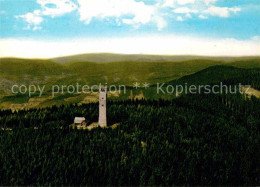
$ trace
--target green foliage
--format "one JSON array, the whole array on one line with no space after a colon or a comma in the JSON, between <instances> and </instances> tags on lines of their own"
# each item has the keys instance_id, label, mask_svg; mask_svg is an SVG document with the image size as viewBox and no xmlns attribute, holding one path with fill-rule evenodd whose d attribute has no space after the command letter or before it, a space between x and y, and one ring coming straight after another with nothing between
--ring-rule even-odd
<instances>
[{"instance_id":1,"label":"green foliage","mask_svg":"<svg viewBox=\"0 0 260 187\"><path fill-rule=\"evenodd\" d=\"M229 65L241 68L260 68L260 59L258 58L254 59L240 60L235 61L230 63Z\"/></svg>"},{"instance_id":2,"label":"green foliage","mask_svg":"<svg viewBox=\"0 0 260 187\"><path fill-rule=\"evenodd\" d=\"M41 106L60 105L46 108L23 110L16 112L9 110L0 111L0 185L64 185L68 186L77 185L99 186L110 185L148 186L155 185L250 185L260 185L260 149L260 100L254 97L249 99L239 94L235 95L185 95L172 100L172 96L155 94L157 89L153 87L147 90L141 89L137 91L128 89L126 94L109 101L107 110L109 126L120 123L118 127L114 129L109 128L105 129L98 128L91 131L75 130L70 128L75 116L84 116L88 124L98 120L98 103L86 104L79 106L75 104L68 104L67 98L76 103L82 100L85 96L66 94L57 96L50 100L43 101ZM255 89L259 89L259 60L241 61L229 63L239 68L227 66L227 62L208 60L192 60L184 62L146 62L134 61L103 63L79 62L73 62L63 65L48 61L36 60L0 59L0 76L9 84L9 80L25 82L29 84L33 80L44 81L48 83L47 88L54 84L95 84L103 82L132 85L133 81L137 81L153 83L167 81L171 84L216 84L222 82L231 86L239 83L252 85ZM26 103L29 97L21 95L15 96L4 96L1 102ZM127 100L133 92L133 98L137 95L143 94L145 98L155 100ZM184 76L196 72L194 75ZM247 68L251 66L256 69Z\"/></svg>"},{"instance_id":3,"label":"green foliage","mask_svg":"<svg viewBox=\"0 0 260 187\"><path fill-rule=\"evenodd\" d=\"M19 104L26 103L29 101L29 96L27 95L19 94L15 94L17 95L8 96L4 96L1 100L1 102L6 102L15 103Z\"/></svg>"},{"instance_id":4,"label":"green foliage","mask_svg":"<svg viewBox=\"0 0 260 187\"><path fill-rule=\"evenodd\" d=\"M236 67L251 68L260 68L260 63L258 58L241 61L228 62L220 59L216 60L199 59L193 58L195 59L184 60L187 58L181 58L177 61L143 61L139 59L120 61L101 63L81 61L74 61L64 64L56 63L50 60L34 60L24 59L4 58L0 59L0 78L6 79L12 83L20 83L28 85L32 83L43 84L47 84L46 88L50 89L51 85L61 85L65 83L66 85L79 83L84 84L93 85L101 83L105 83L118 85L123 84L128 86L132 86L134 82L138 81L141 82L149 82L150 84L154 84L162 82L166 82L181 78L181 77L192 74L209 67L219 65L231 65ZM208 59L212 59L209 56Z\"/></svg>"},{"instance_id":5,"label":"green foliage","mask_svg":"<svg viewBox=\"0 0 260 187\"><path fill-rule=\"evenodd\" d=\"M49 60L40 60L26 59L6 58L1 58L0 61L0 72L2 76L8 75L11 76L11 75L15 77L24 76L40 76L57 75L61 74L67 70L61 65L57 63L55 63Z\"/></svg>"},{"instance_id":6,"label":"green foliage","mask_svg":"<svg viewBox=\"0 0 260 187\"><path fill-rule=\"evenodd\" d=\"M258 88L260 85L260 68L248 69L237 68L232 66L214 66L205 69L201 71L195 73L191 75L185 76L177 80L175 80L168 83L176 85L179 84L183 84L187 83L189 85L193 84L198 85L202 85L217 84L221 82L228 85L238 84L240 83L244 85L255 85L254 87Z\"/></svg>"},{"instance_id":7,"label":"green foliage","mask_svg":"<svg viewBox=\"0 0 260 187\"><path fill-rule=\"evenodd\" d=\"M118 102L108 102L108 124L121 123L115 130L110 128L104 129L98 128L91 131L75 130L69 128L75 116L84 116L90 122L96 122L98 115L98 104L89 104L80 106L71 105L41 109L15 112L7 111L0 111L0 123L2 127L10 127L12 131L4 130L0 131L0 185L87 185L91 186L96 185L102 186L107 185L162 185L166 186L173 185L259 185L260 167L259 151L260 139L260 100L255 98L247 99L240 95L188 95L169 101L162 100L154 101L135 101L131 100Z\"/></svg>"}]
</instances>

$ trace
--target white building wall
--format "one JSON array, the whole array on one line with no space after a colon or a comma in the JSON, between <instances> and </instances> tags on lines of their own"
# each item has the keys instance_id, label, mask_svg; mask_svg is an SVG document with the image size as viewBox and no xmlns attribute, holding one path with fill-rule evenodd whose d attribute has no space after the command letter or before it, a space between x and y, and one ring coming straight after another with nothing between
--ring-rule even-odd
<instances>
[{"instance_id":1,"label":"white building wall","mask_svg":"<svg viewBox=\"0 0 260 187\"><path fill-rule=\"evenodd\" d=\"M107 87L102 87L101 85L99 92L99 126L104 127L108 126L107 125L106 111L106 107L107 91Z\"/></svg>"}]
</instances>

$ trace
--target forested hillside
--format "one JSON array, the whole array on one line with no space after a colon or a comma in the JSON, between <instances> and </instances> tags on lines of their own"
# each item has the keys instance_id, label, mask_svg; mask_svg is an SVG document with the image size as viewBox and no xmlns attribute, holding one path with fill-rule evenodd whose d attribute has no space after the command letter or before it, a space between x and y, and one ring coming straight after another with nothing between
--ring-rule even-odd
<instances>
[{"instance_id":1,"label":"forested hillside","mask_svg":"<svg viewBox=\"0 0 260 187\"><path fill-rule=\"evenodd\" d=\"M203 61L203 62L186 62L185 66L180 63L172 64L172 70L169 65L161 64L159 69L149 67L149 63L139 63L139 66L135 66L136 62L124 62L107 64L101 67L96 63L75 63L64 65L64 67L59 70L53 71L54 74L60 72L53 77L51 76L41 76L45 73L39 73L39 76L33 75L26 77L27 82L42 86L46 86L42 95L39 99L39 91L29 97L29 93L13 95L11 94L6 95L2 89L10 87L18 82L7 81L7 79L2 79L2 85L0 79L0 108L5 109L11 108L13 110L35 108L74 103L81 103L98 102L98 94L86 94L74 93L70 94L65 91L63 94L59 93L52 97L51 87L54 85L73 85L76 87L77 83L80 85L85 85L92 86L88 83L103 83L103 73L108 72L109 69L112 68L109 74L110 78L114 80L118 83L123 80L132 85L127 88L126 92L122 91L115 94L109 94L108 98L115 100L121 100L142 98L149 99L171 99L176 96L176 92L168 94L161 93L157 93L157 85L163 84L163 90L169 85L177 86L175 85L196 85L197 87L201 85L213 85L222 83L224 85L249 85L256 90L260 90L260 68L243 68L225 65L211 66L207 68L190 75L185 76L165 83L160 81L171 78L166 75L173 74L179 70L191 67L192 70L201 68L200 63L204 63L208 65L209 62ZM154 76L153 81L147 81L149 83L149 89L142 89L142 83L137 80L148 80L150 79L144 77L150 73ZM131 73L126 72L129 71L136 75L139 74L139 78L135 81L140 83L140 88L138 89L133 88L134 85L132 81ZM29 66L25 68L27 72L37 73L32 69L38 65ZM79 76L64 73L67 72L69 68L73 72L78 72ZM119 70L120 64L124 66L124 71ZM121 79L114 79L114 77L124 77L125 74L129 75ZM241 62L237 62L237 66L240 66ZM176 70L173 68L178 66L180 67ZM142 70L143 66L147 68L146 70ZM64 71L60 77L58 74ZM13 72L10 76L16 76ZM252 67L257 65L253 62ZM151 83L156 81L155 85ZM18 75L22 76L22 72Z\"/></svg>"},{"instance_id":2,"label":"forested hillside","mask_svg":"<svg viewBox=\"0 0 260 187\"><path fill-rule=\"evenodd\" d=\"M7 130L0 130L0 185L260 185L260 161L259 157L260 135L260 100L255 98L247 99L241 95L210 95L188 95L169 101L160 100L156 101L138 101L108 102L108 124L121 123L116 129L93 129L92 131L74 130L69 127L75 116L85 116L88 123L97 121L98 115L98 104L89 104L80 106L72 105L16 112L6 111L0 111L0 121L1 127Z\"/></svg>"},{"instance_id":3,"label":"forested hillside","mask_svg":"<svg viewBox=\"0 0 260 187\"><path fill-rule=\"evenodd\" d=\"M243 68L239 68L232 66L226 66L220 65L218 66L213 66L200 71L195 73L191 75L188 75L176 80L171 81L167 84L182 85L186 84L191 85L203 85L214 84L218 84L221 82L226 85L235 85L241 83L239 84L246 85L250 85L256 89L260 89L260 68L251 68L247 69Z\"/></svg>"},{"instance_id":4,"label":"forested hillside","mask_svg":"<svg viewBox=\"0 0 260 187\"><path fill-rule=\"evenodd\" d=\"M180 78L184 76L193 74L206 68L218 65L225 65L243 68L260 68L260 62L259 58L252 58L245 60L239 60L229 61L221 60L221 58L211 59L210 57L206 58L198 59L194 57L194 59L185 60L185 58L177 58L179 61L141 61L134 58L134 60L119 61L102 63L85 61L71 61L65 64L56 63L51 60L30 59L0 58L0 92L9 93L13 84L23 84L27 85L34 84L45 85L49 90L52 85L61 85L65 83L67 85L79 83L91 85L101 83L105 83L119 85L123 84L128 86L132 86L133 82L148 82L151 84L155 84L159 82L168 82Z\"/></svg>"}]
</instances>

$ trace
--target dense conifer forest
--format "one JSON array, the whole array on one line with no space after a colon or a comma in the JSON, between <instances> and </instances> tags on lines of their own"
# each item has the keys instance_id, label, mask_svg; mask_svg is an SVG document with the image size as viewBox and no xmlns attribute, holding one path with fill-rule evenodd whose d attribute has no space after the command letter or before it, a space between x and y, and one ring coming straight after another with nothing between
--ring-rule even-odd
<instances>
[{"instance_id":1,"label":"dense conifer forest","mask_svg":"<svg viewBox=\"0 0 260 187\"><path fill-rule=\"evenodd\" d=\"M33 109L14 112L7 110L0 112L0 122L2 130L0 132L0 185L260 185L260 179L260 100L254 97L248 98L242 95L185 95L172 100L147 100L110 101L107 108L109 125L120 123L116 129L109 128L103 129L97 128L90 131L86 130L75 130L70 126L75 116L85 116L89 124L98 120L98 104L70 105L40 109Z\"/></svg>"},{"instance_id":2,"label":"dense conifer forest","mask_svg":"<svg viewBox=\"0 0 260 187\"><path fill-rule=\"evenodd\" d=\"M260 186L260 12L260 0L0 0L0 186L166 186Z\"/></svg>"}]
</instances>

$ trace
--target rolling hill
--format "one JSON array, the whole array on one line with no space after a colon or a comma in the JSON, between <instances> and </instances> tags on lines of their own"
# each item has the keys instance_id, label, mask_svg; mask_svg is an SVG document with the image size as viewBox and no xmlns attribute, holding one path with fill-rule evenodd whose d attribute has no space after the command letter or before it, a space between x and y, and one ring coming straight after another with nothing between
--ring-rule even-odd
<instances>
[{"instance_id":1,"label":"rolling hill","mask_svg":"<svg viewBox=\"0 0 260 187\"><path fill-rule=\"evenodd\" d=\"M179 78L183 76L191 74L211 66L225 64L225 62L208 60L191 60L183 62L148 62L128 61L104 63L88 62L87 61L81 62L70 62L65 64L61 64L48 60L38 60L36 59L32 60L20 59L4 58L0 60L0 84L2 89L5 90L13 84L23 84L27 85L32 84L44 84L51 85L56 84L60 85L65 84L76 84L76 83L92 85L94 84L105 83L119 85L123 84L128 86L132 86L133 82L139 81L140 82L148 82L151 84L168 81Z\"/></svg>"},{"instance_id":2,"label":"rolling hill","mask_svg":"<svg viewBox=\"0 0 260 187\"><path fill-rule=\"evenodd\" d=\"M200 71L195 73L194 74L185 76L177 80L170 81L169 84L177 85L178 84L184 84L186 83L190 85L193 84L198 85L217 84L221 82L228 84L238 84L238 83L251 85L255 83L259 83L254 85L258 88L259 87L260 79L260 68L252 68L248 69L240 68L232 66L227 66L219 65L217 66L213 66Z\"/></svg>"},{"instance_id":3,"label":"rolling hill","mask_svg":"<svg viewBox=\"0 0 260 187\"><path fill-rule=\"evenodd\" d=\"M165 84L164 89L169 85L206 85L219 84L221 81L224 84L232 85L240 83L246 85L252 85L253 88L260 89L260 68L252 68L248 69L242 68L238 68L233 66L221 65L217 65L215 66L211 66L199 71L192 74L181 77L181 78L170 81ZM55 97L51 97L48 88L41 98L34 97L30 98L27 93L27 95L7 95L0 98L0 108L11 108L14 110L25 108L43 107L47 107L55 105L59 105L73 103L81 103L98 102L98 94L71 94L65 93L64 95L60 94L56 95ZM106 72L106 66L98 71L95 71L97 64L88 63L86 64L90 67L86 69L90 72L85 74L89 76L84 77L84 69L82 68L86 66L84 63L78 64L73 63L68 65L74 71L78 71L78 75L83 74L82 76L70 75L58 78L52 78L47 81L47 85L51 86L51 84L73 84L77 81L83 84L84 82L84 78L89 80L91 77L93 80L98 80L102 81L102 78L98 79L98 74L93 73L92 71L102 73ZM155 84L148 89L134 89L129 86L126 93L108 94L109 99L116 100L121 100L142 98L149 99L171 99L176 97L176 93L158 94L156 84ZM113 76L113 71L108 75ZM130 66L128 70L132 70ZM123 77L123 74L119 75ZM159 78L162 80L162 77ZM65 70L69 68L67 67Z\"/></svg>"},{"instance_id":4,"label":"rolling hill","mask_svg":"<svg viewBox=\"0 0 260 187\"><path fill-rule=\"evenodd\" d=\"M0 91L2 92L15 83L22 84L45 84L49 85L56 84L60 85L63 84L77 84L75 83L94 85L92 84L105 83L119 85L123 84L128 86L132 86L134 82L148 82L151 84L155 84L159 82L166 82L180 78L184 76L189 75L209 67L217 65L230 65L243 68L260 68L260 58L252 58L247 60L227 61L226 60L198 59L187 60L183 61L184 57L183 56L181 61L168 61L163 59L163 57L156 56L157 60L162 60L157 62L155 58L152 59L155 61L146 61L139 55L131 56L126 56L130 61L100 62L78 61L73 61L63 64L58 63L53 60L28 59L6 58L0 59L0 83L1 87ZM115 55L113 56L119 59L120 55ZM100 57L105 59L105 55L100 55ZM146 58L150 58L150 56L143 56ZM195 58L188 56L184 58ZM176 56L175 60L181 57Z\"/></svg>"},{"instance_id":5,"label":"rolling hill","mask_svg":"<svg viewBox=\"0 0 260 187\"><path fill-rule=\"evenodd\" d=\"M51 59L52 61L64 64L64 63L73 62L80 62L85 61L102 63L107 62L120 62L124 61L145 62L177 62L191 60L208 60L223 61L228 62L241 60L260 59L260 57L248 56L250 57L228 57L224 56L220 57L200 56L184 55L173 55L175 56L167 55L156 55L134 54L124 54L102 53L89 53L87 54L82 54L70 56L60 57L55 58Z\"/></svg>"},{"instance_id":6,"label":"rolling hill","mask_svg":"<svg viewBox=\"0 0 260 187\"><path fill-rule=\"evenodd\" d=\"M24 76L24 75L39 76L58 75L64 72L66 72L66 70L63 65L54 62L50 60L33 59L29 59L9 58L1 58L0 61L0 75L5 76L5 75Z\"/></svg>"},{"instance_id":7,"label":"rolling hill","mask_svg":"<svg viewBox=\"0 0 260 187\"><path fill-rule=\"evenodd\" d=\"M74 61L63 64L55 62L51 60L29 59L3 58L0 61L0 108L7 108L11 106L14 108L20 108L25 106L32 107L36 107L40 105L45 106L49 106L57 104L75 103L82 102L89 102L89 100L97 100L96 96L73 95L66 95L66 98L57 94L57 97L51 98L51 87L54 85L75 85L78 83L81 85L96 85L100 83L114 85L124 85L132 87L135 82L145 83L146 81L150 85L154 85L165 82L172 85L183 84L213 84L221 82L232 84L236 84L240 82L244 84L251 84L254 88L259 89L260 75L259 76L260 62L260 58L253 58L245 60L241 59L234 61L226 61L207 59L196 59L181 61L141 61L136 60L112 62L94 62L82 61L80 62ZM11 87L15 84L35 85L46 86L42 98L29 98L28 94L23 96L19 95L17 97L11 94ZM113 98L116 99L143 98L156 99L162 98L167 99L174 97L171 95L158 95L152 87L151 89L144 90L128 90L126 95L120 95Z\"/></svg>"}]
</instances>

